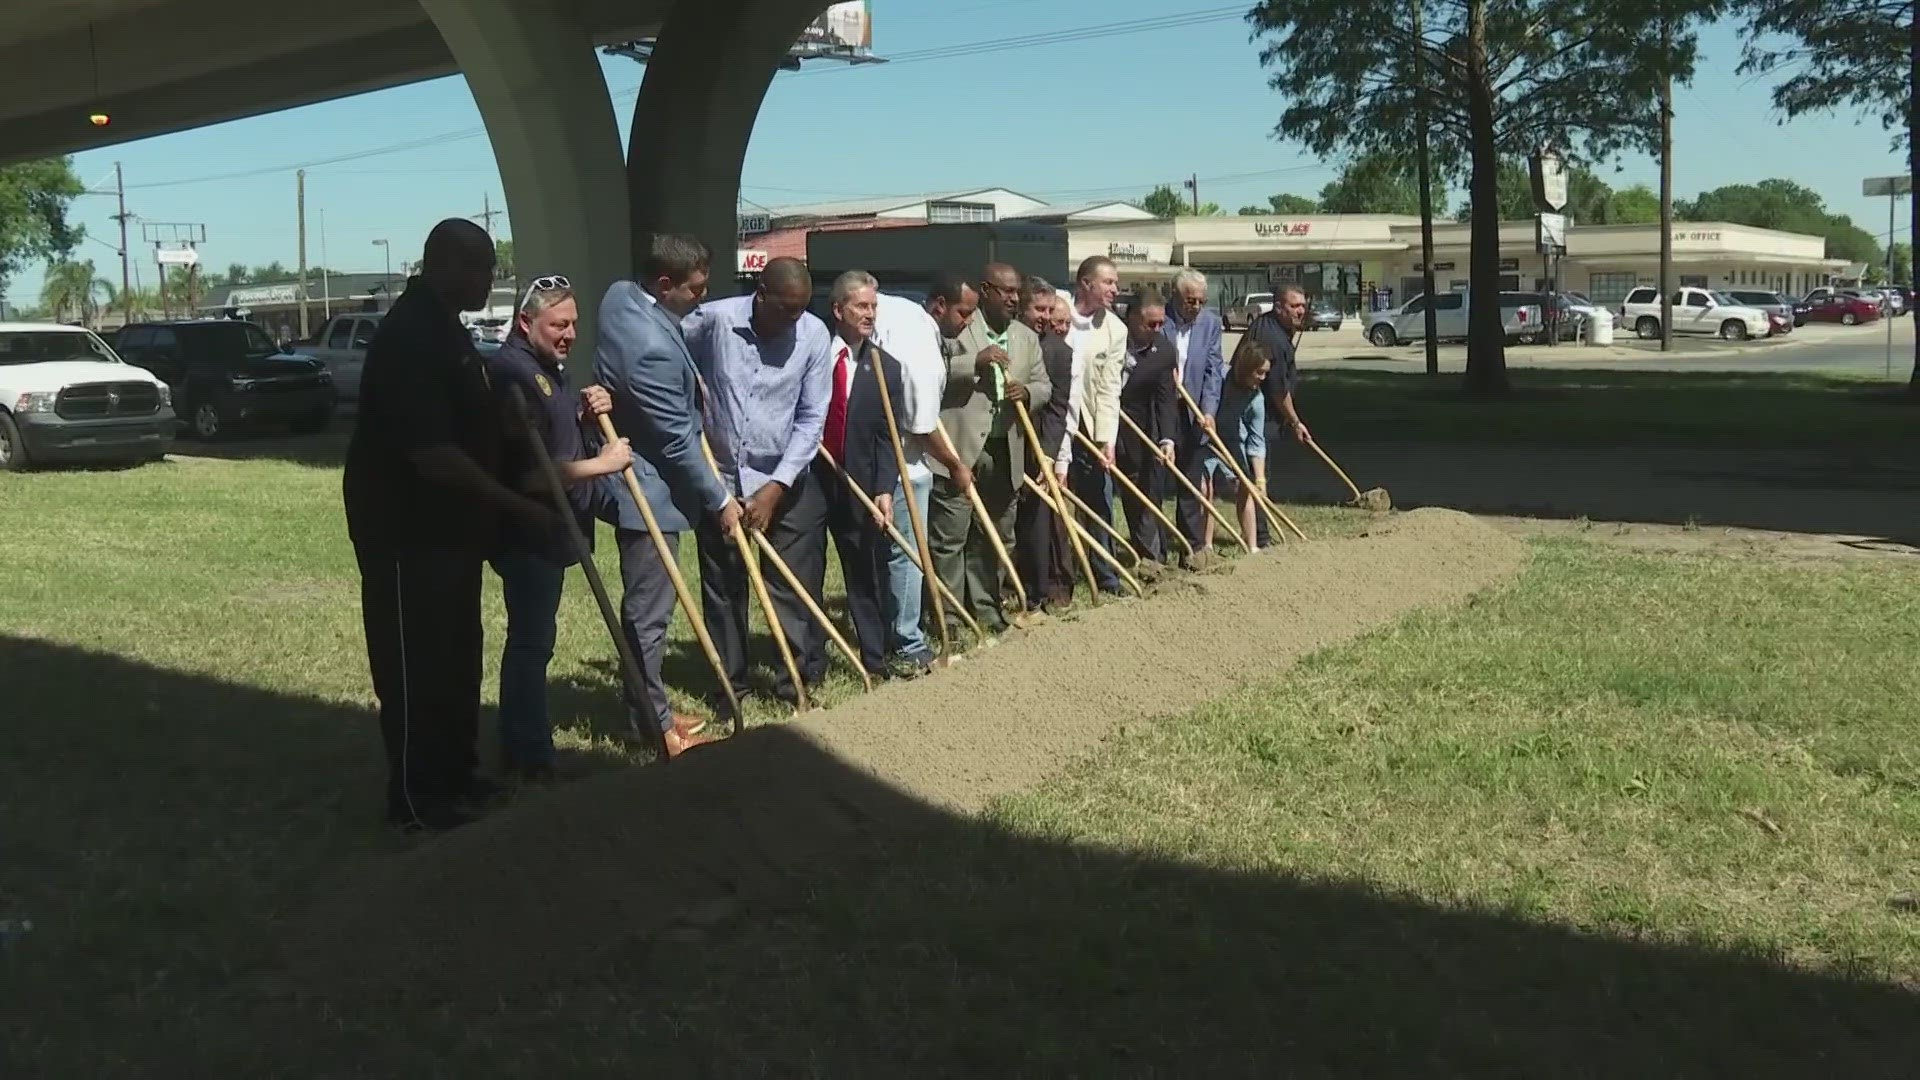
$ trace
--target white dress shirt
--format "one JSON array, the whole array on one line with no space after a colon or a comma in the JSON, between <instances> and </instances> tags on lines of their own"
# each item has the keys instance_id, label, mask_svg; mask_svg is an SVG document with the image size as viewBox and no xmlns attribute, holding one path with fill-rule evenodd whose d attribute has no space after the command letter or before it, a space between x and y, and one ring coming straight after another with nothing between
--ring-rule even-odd
<instances>
[{"instance_id":1,"label":"white dress shirt","mask_svg":"<svg viewBox=\"0 0 1920 1080\"><path fill-rule=\"evenodd\" d=\"M920 305L905 297L879 293L873 340L901 364L903 395L900 411L905 418L903 437L910 479L919 481L932 475L925 462L925 440L937 427L947 371L938 324Z\"/></svg>"}]
</instances>

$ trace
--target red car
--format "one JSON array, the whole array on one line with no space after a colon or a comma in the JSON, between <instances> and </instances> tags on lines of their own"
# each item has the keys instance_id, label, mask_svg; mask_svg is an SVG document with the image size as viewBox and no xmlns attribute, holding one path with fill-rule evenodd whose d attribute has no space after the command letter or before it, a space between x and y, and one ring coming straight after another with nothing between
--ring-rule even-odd
<instances>
[{"instance_id":1,"label":"red car","mask_svg":"<svg viewBox=\"0 0 1920 1080\"><path fill-rule=\"evenodd\" d=\"M1880 317L1879 305L1859 297L1842 294L1828 294L1817 297L1806 304L1804 311L1800 313L1804 321L1837 322L1850 325L1872 322Z\"/></svg>"}]
</instances>

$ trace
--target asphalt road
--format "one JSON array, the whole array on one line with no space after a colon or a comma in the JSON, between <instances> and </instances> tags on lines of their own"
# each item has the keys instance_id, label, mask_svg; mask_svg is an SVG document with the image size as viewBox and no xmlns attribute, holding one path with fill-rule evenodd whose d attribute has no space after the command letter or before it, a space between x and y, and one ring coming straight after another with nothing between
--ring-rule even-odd
<instances>
[{"instance_id":1,"label":"asphalt road","mask_svg":"<svg viewBox=\"0 0 1920 1080\"><path fill-rule=\"evenodd\" d=\"M1574 344L1555 346L1510 346L1506 352L1511 367L1578 367L1634 370L1815 372L1906 381L1913 370L1914 321L1903 317L1891 322L1892 362L1887 361L1888 323L1851 327L1812 323L1779 340L1732 343L1710 338L1677 338L1672 353L1662 355L1656 342L1640 342L1625 335L1617 336L1613 347L1589 348ZM1417 344L1381 349L1366 342L1351 319L1341 331L1312 333L1303 338L1300 355L1303 366L1415 372L1424 365L1424 350ZM1464 345L1444 344L1439 351L1443 371L1462 371L1466 357ZM1229 332L1223 345L1229 356L1241 335Z\"/></svg>"}]
</instances>

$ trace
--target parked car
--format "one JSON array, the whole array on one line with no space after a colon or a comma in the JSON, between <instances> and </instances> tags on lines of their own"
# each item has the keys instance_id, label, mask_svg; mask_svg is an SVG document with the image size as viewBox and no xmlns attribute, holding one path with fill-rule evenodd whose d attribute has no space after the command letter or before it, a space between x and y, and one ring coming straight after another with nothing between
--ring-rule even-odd
<instances>
[{"instance_id":1,"label":"parked car","mask_svg":"<svg viewBox=\"0 0 1920 1080\"><path fill-rule=\"evenodd\" d=\"M1770 316L1778 316L1786 325L1786 330L1775 331L1779 333L1789 332L1795 324L1794 303L1790 299L1776 292L1761 290L1727 290L1727 295L1741 305L1756 308L1765 312Z\"/></svg>"},{"instance_id":2,"label":"parked car","mask_svg":"<svg viewBox=\"0 0 1920 1080\"><path fill-rule=\"evenodd\" d=\"M124 363L102 339L83 327L38 323L0 323L0 471L22 470L32 466L74 462L135 463L162 458L171 445L175 424L169 387L146 370Z\"/></svg>"},{"instance_id":3,"label":"parked car","mask_svg":"<svg viewBox=\"0 0 1920 1080\"><path fill-rule=\"evenodd\" d=\"M1372 344L1383 348L1424 338L1427 297L1421 295L1413 298L1397 309L1370 313L1365 335ZM1542 332L1543 322L1542 306L1537 294L1502 292L1500 296L1504 329L1508 343L1534 338ZM1436 336L1442 340L1463 340L1468 337L1469 317L1468 292L1439 293L1435 298Z\"/></svg>"},{"instance_id":4,"label":"parked car","mask_svg":"<svg viewBox=\"0 0 1920 1080\"><path fill-rule=\"evenodd\" d=\"M1335 331L1339 330L1344 322L1344 313L1338 301L1332 298L1315 299L1310 308L1306 329L1310 331L1325 329Z\"/></svg>"},{"instance_id":5,"label":"parked car","mask_svg":"<svg viewBox=\"0 0 1920 1080\"><path fill-rule=\"evenodd\" d=\"M473 319L469 324L469 330L476 344L483 343L499 344L504 342L510 330L509 320L502 318L483 317Z\"/></svg>"},{"instance_id":6,"label":"parked car","mask_svg":"<svg viewBox=\"0 0 1920 1080\"><path fill-rule=\"evenodd\" d=\"M1745 340L1752 337L1766 337L1773 328L1765 311L1736 303L1731 296L1697 287L1683 287L1672 294L1674 334L1713 334L1728 340ZM1630 291L1621 306L1620 319L1622 326L1630 326L1640 338L1649 340L1660 338L1661 305L1657 288L1641 285Z\"/></svg>"},{"instance_id":7,"label":"parked car","mask_svg":"<svg viewBox=\"0 0 1920 1080\"><path fill-rule=\"evenodd\" d=\"M320 361L331 375L340 402L356 402L368 347L380 323L382 312L357 312L334 315L312 340L301 347L300 351Z\"/></svg>"},{"instance_id":8,"label":"parked car","mask_svg":"<svg viewBox=\"0 0 1920 1080\"><path fill-rule=\"evenodd\" d=\"M1804 302L1800 311L1803 321L1820 322L1836 322L1848 325L1853 325L1875 321L1881 316L1879 305L1863 297L1830 291L1822 295Z\"/></svg>"},{"instance_id":9,"label":"parked car","mask_svg":"<svg viewBox=\"0 0 1920 1080\"><path fill-rule=\"evenodd\" d=\"M263 425L286 424L299 433L323 430L333 415L337 395L329 372L314 358L282 351L257 324L235 320L197 320L135 324L123 329L118 339L127 362L146 369L170 386L176 411L195 436L209 440Z\"/></svg>"},{"instance_id":10,"label":"parked car","mask_svg":"<svg viewBox=\"0 0 1920 1080\"><path fill-rule=\"evenodd\" d=\"M1227 306L1222 313L1223 324L1228 329L1244 329L1250 327L1254 319L1272 309L1274 305L1274 295L1270 292L1249 293L1235 303Z\"/></svg>"}]
</instances>

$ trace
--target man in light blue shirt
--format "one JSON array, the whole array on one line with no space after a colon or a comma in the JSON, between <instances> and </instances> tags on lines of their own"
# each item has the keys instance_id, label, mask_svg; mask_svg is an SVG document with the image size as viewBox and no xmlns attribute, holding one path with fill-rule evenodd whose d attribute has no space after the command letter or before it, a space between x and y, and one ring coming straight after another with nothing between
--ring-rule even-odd
<instances>
[{"instance_id":1,"label":"man in light blue shirt","mask_svg":"<svg viewBox=\"0 0 1920 1080\"><path fill-rule=\"evenodd\" d=\"M770 260L754 294L706 302L682 321L687 345L705 386L706 429L730 491L742 500L742 524L761 531L819 603L824 585L827 503L809 471L823 434L832 391L831 334L823 322L805 310L812 296L812 280L803 262L789 257ZM709 520L697 525L704 621L737 694L747 694L748 580L736 545ZM805 682L816 685L825 675L826 652L806 608L778 574L768 573L766 585ZM777 669L775 694L790 703L798 696L783 665Z\"/></svg>"}]
</instances>

